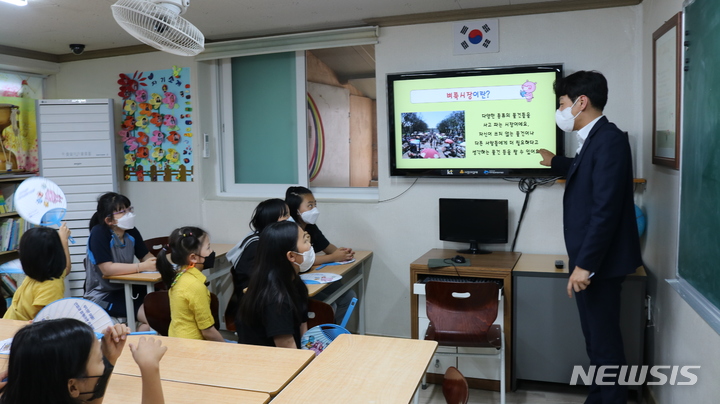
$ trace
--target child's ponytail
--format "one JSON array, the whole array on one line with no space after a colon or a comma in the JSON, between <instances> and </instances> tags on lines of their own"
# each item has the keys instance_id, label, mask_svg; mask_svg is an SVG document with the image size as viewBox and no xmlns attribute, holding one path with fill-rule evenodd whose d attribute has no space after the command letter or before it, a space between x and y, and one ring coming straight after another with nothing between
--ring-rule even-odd
<instances>
[{"instance_id":1,"label":"child's ponytail","mask_svg":"<svg viewBox=\"0 0 720 404\"><path fill-rule=\"evenodd\" d=\"M198 227L187 226L173 230L170 236L168 245L161 250L157 257L156 267L160 273L164 283L167 285L168 289L172 287L178 269L183 266L189 265L189 254L198 253L202 245L201 238L205 237L206 232Z\"/></svg>"},{"instance_id":2,"label":"child's ponytail","mask_svg":"<svg viewBox=\"0 0 720 404\"><path fill-rule=\"evenodd\" d=\"M157 256L156 266L164 282L169 290L176 275L176 269L177 265L170 261L170 258L174 258L172 249L173 241L177 239L177 234L179 233L179 229L174 229L169 238L168 244L161 249Z\"/></svg>"}]
</instances>

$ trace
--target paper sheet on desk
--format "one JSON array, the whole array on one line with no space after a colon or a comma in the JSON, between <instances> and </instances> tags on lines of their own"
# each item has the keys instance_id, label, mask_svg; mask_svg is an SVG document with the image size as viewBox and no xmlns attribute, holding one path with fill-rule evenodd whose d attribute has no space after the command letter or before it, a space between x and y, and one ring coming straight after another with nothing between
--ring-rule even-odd
<instances>
[{"instance_id":1,"label":"paper sheet on desk","mask_svg":"<svg viewBox=\"0 0 720 404\"><path fill-rule=\"evenodd\" d=\"M159 274L159 271L142 271L138 273L147 274Z\"/></svg>"},{"instance_id":2,"label":"paper sheet on desk","mask_svg":"<svg viewBox=\"0 0 720 404\"><path fill-rule=\"evenodd\" d=\"M329 273L308 273L299 275L305 284L321 284L334 282L342 278L342 276L337 274Z\"/></svg>"},{"instance_id":3,"label":"paper sheet on desk","mask_svg":"<svg viewBox=\"0 0 720 404\"><path fill-rule=\"evenodd\" d=\"M7 339L0 341L0 354L3 355L9 355L10 351L11 345L13 339L12 337Z\"/></svg>"}]
</instances>

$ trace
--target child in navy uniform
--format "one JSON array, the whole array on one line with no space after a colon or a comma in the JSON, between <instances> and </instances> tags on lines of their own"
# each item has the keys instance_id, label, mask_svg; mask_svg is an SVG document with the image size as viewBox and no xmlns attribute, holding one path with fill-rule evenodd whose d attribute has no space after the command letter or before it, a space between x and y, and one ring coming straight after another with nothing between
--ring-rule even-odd
<instances>
[{"instance_id":1,"label":"child in navy uniform","mask_svg":"<svg viewBox=\"0 0 720 404\"><path fill-rule=\"evenodd\" d=\"M85 261L86 277L85 293L83 297L96 303L102 307L113 317L127 317L123 285L103 278L105 276L130 274L156 270L156 259L148 250L141 235L134 225L134 210L128 198L118 193L109 192L99 197L97 211L90 220L90 233L87 246L87 257ZM139 322L138 331L150 331L142 305L146 291L146 287L135 285L133 289L134 307ZM136 257L141 262L134 262Z\"/></svg>"}]
</instances>

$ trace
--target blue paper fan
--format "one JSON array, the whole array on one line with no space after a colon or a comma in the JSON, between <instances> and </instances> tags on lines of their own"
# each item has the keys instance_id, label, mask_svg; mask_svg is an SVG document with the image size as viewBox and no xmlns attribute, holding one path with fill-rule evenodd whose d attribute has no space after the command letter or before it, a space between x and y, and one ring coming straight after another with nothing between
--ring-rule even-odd
<instances>
[{"instance_id":1,"label":"blue paper fan","mask_svg":"<svg viewBox=\"0 0 720 404\"><path fill-rule=\"evenodd\" d=\"M333 324L324 324L313 327L304 334L301 339L301 348L315 351L316 356L326 349L331 342L341 334L351 334L345 327L357 302L357 298L353 298L351 302L340 326Z\"/></svg>"},{"instance_id":2,"label":"blue paper fan","mask_svg":"<svg viewBox=\"0 0 720 404\"><path fill-rule=\"evenodd\" d=\"M43 177L32 177L23 181L18 187L13 196L15 208L20 216L32 224L46 226L55 226L60 227L67 210L67 201L63 192L59 186L51 180ZM73 238L69 236L69 241L74 244L75 242Z\"/></svg>"},{"instance_id":3,"label":"blue paper fan","mask_svg":"<svg viewBox=\"0 0 720 404\"><path fill-rule=\"evenodd\" d=\"M40 226L56 226L60 227L62 224L62 220L66 214L66 208L53 208L45 213L42 217L40 221Z\"/></svg>"},{"instance_id":4,"label":"blue paper fan","mask_svg":"<svg viewBox=\"0 0 720 404\"><path fill-rule=\"evenodd\" d=\"M313 327L304 334L301 339L301 348L314 351L317 356L328 347L327 346L340 334L350 334L349 330L334 324L324 324Z\"/></svg>"}]
</instances>

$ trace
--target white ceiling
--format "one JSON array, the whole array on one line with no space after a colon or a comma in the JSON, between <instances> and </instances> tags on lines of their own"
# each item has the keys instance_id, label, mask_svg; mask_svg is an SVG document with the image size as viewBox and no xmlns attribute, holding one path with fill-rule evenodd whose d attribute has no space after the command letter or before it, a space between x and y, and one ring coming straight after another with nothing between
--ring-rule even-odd
<instances>
[{"instance_id":1,"label":"white ceiling","mask_svg":"<svg viewBox=\"0 0 720 404\"><path fill-rule=\"evenodd\" d=\"M499 6L511 6L533 3L571 1L567 0L353 0L192 0L185 17L203 32L207 41L211 41L365 25L364 20L393 16L423 13L431 13ZM69 43L85 43L87 52L137 45L141 44L119 27L112 16L110 7L116 0L28 0L29 5L21 7L0 2L0 46L9 47L55 55L70 54ZM582 2L586 0L571 0Z\"/></svg>"}]
</instances>

